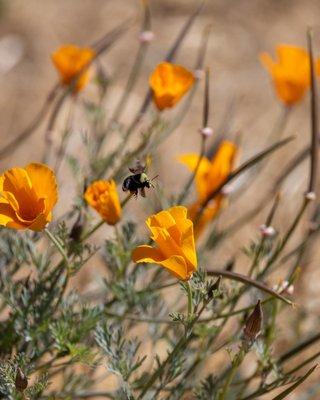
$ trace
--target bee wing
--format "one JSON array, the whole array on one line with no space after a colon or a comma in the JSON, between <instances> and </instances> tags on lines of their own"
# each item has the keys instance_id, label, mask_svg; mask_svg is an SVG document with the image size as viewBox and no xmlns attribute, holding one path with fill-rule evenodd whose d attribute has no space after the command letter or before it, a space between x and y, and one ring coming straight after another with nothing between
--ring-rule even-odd
<instances>
[{"instance_id":1,"label":"bee wing","mask_svg":"<svg viewBox=\"0 0 320 400\"><path fill-rule=\"evenodd\" d=\"M147 171L152 164L152 156L149 154L147 154L146 159L145 166L145 168Z\"/></svg>"},{"instance_id":2,"label":"bee wing","mask_svg":"<svg viewBox=\"0 0 320 400\"><path fill-rule=\"evenodd\" d=\"M141 160L137 160L136 162L136 166L133 168L129 168L129 171L133 173L134 174L140 174L144 172L145 172L146 168L146 166L142 165L140 161Z\"/></svg>"}]
</instances>

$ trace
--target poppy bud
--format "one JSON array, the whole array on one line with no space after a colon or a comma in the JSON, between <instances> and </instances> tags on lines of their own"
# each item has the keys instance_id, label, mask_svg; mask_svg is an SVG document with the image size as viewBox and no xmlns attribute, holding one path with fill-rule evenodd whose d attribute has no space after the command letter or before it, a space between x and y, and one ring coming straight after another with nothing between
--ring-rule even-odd
<instances>
[{"instance_id":1,"label":"poppy bud","mask_svg":"<svg viewBox=\"0 0 320 400\"><path fill-rule=\"evenodd\" d=\"M23 392L28 386L28 379L19 366L17 369L15 380L15 387L18 391Z\"/></svg>"},{"instance_id":2,"label":"poppy bud","mask_svg":"<svg viewBox=\"0 0 320 400\"><path fill-rule=\"evenodd\" d=\"M245 324L244 331L244 340L248 345L252 344L260 334L261 332L262 320L263 316L262 312L261 303L259 299L253 311L249 316Z\"/></svg>"}]
</instances>

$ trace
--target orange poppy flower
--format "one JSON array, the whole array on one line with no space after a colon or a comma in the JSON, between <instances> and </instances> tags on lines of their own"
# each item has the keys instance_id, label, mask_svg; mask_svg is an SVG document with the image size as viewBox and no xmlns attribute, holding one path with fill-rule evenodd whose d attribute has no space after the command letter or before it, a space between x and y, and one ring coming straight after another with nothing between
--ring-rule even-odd
<instances>
[{"instance_id":1,"label":"orange poppy flower","mask_svg":"<svg viewBox=\"0 0 320 400\"><path fill-rule=\"evenodd\" d=\"M116 184L113 180L108 181L106 180L99 180L92 183L87 189L84 195L86 202L99 213L106 223L110 225L114 225L120 220L122 211L118 193L117 191Z\"/></svg>"},{"instance_id":2,"label":"orange poppy flower","mask_svg":"<svg viewBox=\"0 0 320 400\"><path fill-rule=\"evenodd\" d=\"M274 84L276 93L280 100L288 106L292 106L301 100L310 86L310 65L309 56L306 50L302 48L290 45L286 45L278 45L276 49L277 59L273 60L271 56L267 53L263 53L259 56L261 62L270 74Z\"/></svg>"},{"instance_id":3,"label":"orange poppy flower","mask_svg":"<svg viewBox=\"0 0 320 400\"><path fill-rule=\"evenodd\" d=\"M25 229L29 229L35 231L42 231L52 219L52 210L58 199L56 178L53 171L45 165L36 163L32 163L23 168L18 167L7 170L0 177L0 225L20 230Z\"/></svg>"},{"instance_id":4,"label":"orange poppy flower","mask_svg":"<svg viewBox=\"0 0 320 400\"><path fill-rule=\"evenodd\" d=\"M155 104L160 111L166 108L173 108L191 87L195 80L194 74L181 66L166 62L161 62L156 68L151 75L149 80L150 86L153 92L153 99Z\"/></svg>"},{"instance_id":5,"label":"orange poppy flower","mask_svg":"<svg viewBox=\"0 0 320 400\"><path fill-rule=\"evenodd\" d=\"M203 211L200 217L198 216L199 210L201 210L203 204L210 196L227 178L232 171L237 151L237 146L233 143L229 141L223 141L220 145L216 153L211 160L205 157L202 158L195 179L198 195L198 199L188 209L188 214L190 218L195 224L195 237L198 238L200 234L208 223L215 218L215 217L221 209L225 202L225 195L220 194L213 199L206 207ZM187 154L179 157L179 160L183 163L193 172L198 164L199 156L198 154Z\"/></svg>"},{"instance_id":6,"label":"orange poppy flower","mask_svg":"<svg viewBox=\"0 0 320 400\"><path fill-rule=\"evenodd\" d=\"M151 216L145 221L152 234L151 238L156 242L157 246L156 248L146 245L139 246L133 251L132 256L133 261L139 263L153 263L161 265L165 268L173 275L181 280L187 280L191 278L193 272L197 270L197 259L194 240L193 229L193 224L191 220L187 218L187 209L182 206L175 206Z\"/></svg>"},{"instance_id":7,"label":"orange poppy flower","mask_svg":"<svg viewBox=\"0 0 320 400\"><path fill-rule=\"evenodd\" d=\"M94 57L95 53L93 49L87 48L81 48L71 44L69 45L65 45L56 50L51 56L54 64L60 76L62 84L67 85L72 84L74 79L79 76L77 81L75 85L75 91L78 91L84 88L88 82L90 78L90 67L86 68L90 63Z\"/></svg>"},{"instance_id":8,"label":"orange poppy flower","mask_svg":"<svg viewBox=\"0 0 320 400\"><path fill-rule=\"evenodd\" d=\"M224 182L232 170L237 150L237 146L233 143L229 141L223 141L220 145L214 157L210 160L206 157L203 157L200 163L195 179L200 202L206 201L209 196ZM193 153L180 156L179 160L189 168L193 173L198 163L199 155Z\"/></svg>"}]
</instances>

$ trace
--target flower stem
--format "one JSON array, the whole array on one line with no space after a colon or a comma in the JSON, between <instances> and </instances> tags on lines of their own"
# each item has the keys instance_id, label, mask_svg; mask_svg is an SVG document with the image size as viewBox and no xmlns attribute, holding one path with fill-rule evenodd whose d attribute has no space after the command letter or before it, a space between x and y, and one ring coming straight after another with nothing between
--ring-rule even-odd
<instances>
[{"instance_id":1,"label":"flower stem","mask_svg":"<svg viewBox=\"0 0 320 400\"><path fill-rule=\"evenodd\" d=\"M54 245L57 249L61 255L67 267L69 267L69 263L68 258L61 244L57 238L46 228L45 227L44 231L46 235L49 239Z\"/></svg>"},{"instance_id":2,"label":"flower stem","mask_svg":"<svg viewBox=\"0 0 320 400\"><path fill-rule=\"evenodd\" d=\"M189 321L193 313L192 289L189 281L187 281L186 287L187 291L188 301L188 312L187 316Z\"/></svg>"},{"instance_id":3,"label":"flower stem","mask_svg":"<svg viewBox=\"0 0 320 400\"><path fill-rule=\"evenodd\" d=\"M93 226L93 228L86 233L85 233L81 239L81 241L85 241L87 239L102 226L106 223L105 222L102 218L97 224ZM121 203L121 208L123 208L125 206L132 196L131 192Z\"/></svg>"}]
</instances>

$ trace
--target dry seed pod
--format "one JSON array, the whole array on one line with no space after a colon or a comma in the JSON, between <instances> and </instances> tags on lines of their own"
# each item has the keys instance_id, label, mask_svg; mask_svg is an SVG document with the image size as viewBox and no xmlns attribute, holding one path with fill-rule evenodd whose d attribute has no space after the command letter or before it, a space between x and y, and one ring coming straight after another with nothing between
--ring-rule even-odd
<instances>
[{"instance_id":1,"label":"dry seed pod","mask_svg":"<svg viewBox=\"0 0 320 400\"><path fill-rule=\"evenodd\" d=\"M245 324L244 331L244 337L245 341L250 343L254 341L259 335L261 332L262 320L263 316L262 312L261 303L259 299L253 311L248 318Z\"/></svg>"},{"instance_id":2,"label":"dry seed pod","mask_svg":"<svg viewBox=\"0 0 320 400\"><path fill-rule=\"evenodd\" d=\"M15 387L18 391L23 392L28 386L28 379L19 366L17 369L15 381Z\"/></svg>"}]
</instances>

